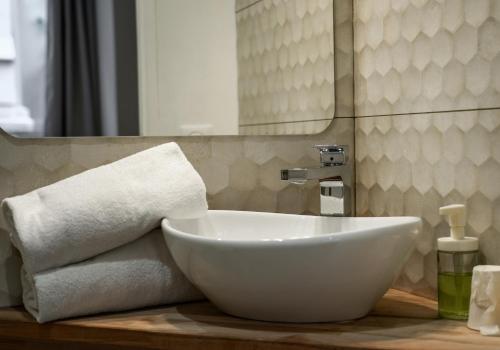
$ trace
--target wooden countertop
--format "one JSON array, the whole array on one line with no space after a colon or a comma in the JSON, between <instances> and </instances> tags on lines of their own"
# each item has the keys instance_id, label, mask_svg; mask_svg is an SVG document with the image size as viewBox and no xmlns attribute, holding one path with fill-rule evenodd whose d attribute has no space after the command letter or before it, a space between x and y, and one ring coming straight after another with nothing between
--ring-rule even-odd
<instances>
[{"instance_id":1,"label":"wooden countertop","mask_svg":"<svg viewBox=\"0 0 500 350\"><path fill-rule=\"evenodd\" d=\"M484 337L477 332L468 329L465 322L437 319L436 302L400 291L390 290L378 304L370 315L359 320L341 323L291 324L260 322L241 319L223 314L208 302L190 303L167 307L81 318L41 325L37 324L26 311L20 308L0 309L0 349L190 349L253 349L402 349L406 350L419 349L479 349L483 350L500 349L500 338Z\"/></svg>"}]
</instances>

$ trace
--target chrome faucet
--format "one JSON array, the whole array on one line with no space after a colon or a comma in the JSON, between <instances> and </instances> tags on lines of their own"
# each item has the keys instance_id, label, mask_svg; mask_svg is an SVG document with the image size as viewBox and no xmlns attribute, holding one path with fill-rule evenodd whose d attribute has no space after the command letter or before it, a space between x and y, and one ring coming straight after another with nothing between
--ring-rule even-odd
<instances>
[{"instance_id":1,"label":"chrome faucet","mask_svg":"<svg viewBox=\"0 0 500 350\"><path fill-rule=\"evenodd\" d=\"M320 153L320 167L285 169L281 170L281 179L297 184L303 184L308 180L319 180L320 186L320 215L325 216L351 216L351 189L352 173L347 165L348 161L348 150L346 145L317 145L313 147L318 149Z\"/></svg>"}]
</instances>

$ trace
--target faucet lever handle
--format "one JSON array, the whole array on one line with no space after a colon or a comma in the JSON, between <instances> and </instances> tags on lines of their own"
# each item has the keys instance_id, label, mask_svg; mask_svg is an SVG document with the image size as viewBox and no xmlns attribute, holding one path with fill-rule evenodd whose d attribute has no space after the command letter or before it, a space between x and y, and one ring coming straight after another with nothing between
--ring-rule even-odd
<instances>
[{"instance_id":1,"label":"faucet lever handle","mask_svg":"<svg viewBox=\"0 0 500 350\"><path fill-rule=\"evenodd\" d=\"M317 148L320 153L320 161L322 166L338 166L345 165L348 160L348 145L316 145L312 148Z\"/></svg>"}]
</instances>

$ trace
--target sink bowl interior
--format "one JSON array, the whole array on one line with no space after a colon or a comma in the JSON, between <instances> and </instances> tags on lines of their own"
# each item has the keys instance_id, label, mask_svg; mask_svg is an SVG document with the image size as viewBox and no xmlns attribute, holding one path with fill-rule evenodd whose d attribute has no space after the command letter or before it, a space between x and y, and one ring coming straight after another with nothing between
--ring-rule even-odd
<instances>
[{"instance_id":1,"label":"sink bowl interior","mask_svg":"<svg viewBox=\"0 0 500 350\"><path fill-rule=\"evenodd\" d=\"M207 215L198 219L168 220L169 228L179 234L185 234L219 240L256 242L261 241L280 241L319 237L328 238L339 235L364 234L371 230L379 230L389 227L419 222L419 218L409 217L327 217L300 215L253 212L227 211L210 211Z\"/></svg>"}]
</instances>

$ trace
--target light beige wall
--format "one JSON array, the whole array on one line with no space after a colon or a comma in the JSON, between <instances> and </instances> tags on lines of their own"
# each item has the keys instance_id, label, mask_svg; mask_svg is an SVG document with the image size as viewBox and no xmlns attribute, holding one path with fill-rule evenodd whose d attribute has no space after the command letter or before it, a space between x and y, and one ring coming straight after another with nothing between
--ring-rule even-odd
<instances>
[{"instance_id":1,"label":"light beige wall","mask_svg":"<svg viewBox=\"0 0 500 350\"><path fill-rule=\"evenodd\" d=\"M438 206L451 203L465 203L468 207L467 234L480 237L480 248L485 262L500 264L500 15L500 2L495 0L426 0L416 1L356 0L354 4L356 134L357 214L365 216L398 215L414 215L423 217L424 229L417 243L417 249L406 266L396 285L402 288L426 295L435 296L436 282L436 238L449 233L447 225L438 214Z\"/></svg>"},{"instance_id":2,"label":"light beige wall","mask_svg":"<svg viewBox=\"0 0 500 350\"><path fill-rule=\"evenodd\" d=\"M352 91L352 45L352 30L352 0L335 0L335 31L343 34L344 40L335 42L341 44L335 58L337 85L343 87L345 92L336 96L336 115L344 117L335 119L323 133L317 135L221 137L114 137L18 139L0 132L0 200L9 196L21 194L97 166L102 165L155 145L171 141L177 141L188 158L200 173L207 186L209 207L213 209L232 209L295 213L319 213L319 189L317 183L310 182L303 186L292 185L280 180L280 169L289 167L317 165L319 161L317 152L311 145L332 143L345 144L354 149L354 119L347 116L353 116ZM0 214L0 306L20 302L20 289L18 272L20 261L9 243L5 222ZM351 161L349 165L352 169L355 163Z\"/></svg>"},{"instance_id":3,"label":"light beige wall","mask_svg":"<svg viewBox=\"0 0 500 350\"><path fill-rule=\"evenodd\" d=\"M237 57L236 46L236 20L234 0L212 0L208 1L190 0L177 0L159 1L138 1L139 11L138 19L141 104L140 133L145 136L166 135L238 135ZM157 94L156 106L143 106L151 102L147 94ZM151 70L154 79L146 80L144 76ZM145 41L154 40L151 46L146 45Z\"/></svg>"}]
</instances>

